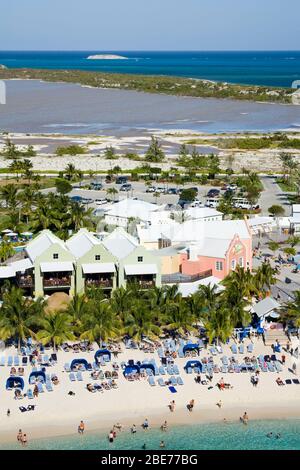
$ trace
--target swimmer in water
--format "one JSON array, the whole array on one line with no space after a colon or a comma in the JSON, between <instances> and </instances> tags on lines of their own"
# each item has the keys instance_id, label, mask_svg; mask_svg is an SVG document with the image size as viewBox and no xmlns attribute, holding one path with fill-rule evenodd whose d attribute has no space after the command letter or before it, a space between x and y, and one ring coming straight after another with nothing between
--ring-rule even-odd
<instances>
[{"instance_id":1,"label":"swimmer in water","mask_svg":"<svg viewBox=\"0 0 300 470\"><path fill-rule=\"evenodd\" d=\"M146 450L146 444L144 443L142 447L143 450Z\"/></svg>"},{"instance_id":2,"label":"swimmer in water","mask_svg":"<svg viewBox=\"0 0 300 470\"><path fill-rule=\"evenodd\" d=\"M165 447L165 443L166 442L162 441L160 443L160 448L164 448Z\"/></svg>"}]
</instances>

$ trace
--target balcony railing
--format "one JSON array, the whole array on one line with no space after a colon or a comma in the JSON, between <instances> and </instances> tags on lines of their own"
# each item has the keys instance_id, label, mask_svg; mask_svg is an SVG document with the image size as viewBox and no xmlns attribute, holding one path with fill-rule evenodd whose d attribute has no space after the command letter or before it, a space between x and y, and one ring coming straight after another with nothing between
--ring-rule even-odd
<instances>
[{"instance_id":1,"label":"balcony railing","mask_svg":"<svg viewBox=\"0 0 300 470\"><path fill-rule=\"evenodd\" d=\"M17 282L19 287L22 288L29 288L33 287L33 278L31 276L27 276L29 277L19 278Z\"/></svg>"},{"instance_id":2,"label":"balcony railing","mask_svg":"<svg viewBox=\"0 0 300 470\"><path fill-rule=\"evenodd\" d=\"M163 275L162 278L162 283L167 284L171 284L188 283L197 281L212 276L212 270L209 270L198 273L194 275L185 275L181 273L176 273L169 275Z\"/></svg>"},{"instance_id":3,"label":"balcony railing","mask_svg":"<svg viewBox=\"0 0 300 470\"><path fill-rule=\"evenodd\" d=\"M151 278L150 279L146 279L141 277L135 276L127 276L127 282L135 284L142 289L150 288L155 286L155 279Z\"/></svg>"},{"instance_id":4,"label":"balcony railing","mask_svg":"<svg viewBox=\"0 0 300 470\"><path fill-rule=\"evenodd\" d=\"M108 288L112 288L113 286L113 280L111 279L86 279L85 283L86 285L86 287L95 287Z\"/></svg>"},{"instance_id":5,"label":"balcony railing","mask_svg":"<svg viewBox=\"0 0 300 470\"><path fill-rule=\"evenodd\" d=\"M53 278L45 279L45 277L43 281L43 285L45 288L60 287L70 287L71 285L71 277L63 277L61 278Z\"/></svg>"}]
</instances>

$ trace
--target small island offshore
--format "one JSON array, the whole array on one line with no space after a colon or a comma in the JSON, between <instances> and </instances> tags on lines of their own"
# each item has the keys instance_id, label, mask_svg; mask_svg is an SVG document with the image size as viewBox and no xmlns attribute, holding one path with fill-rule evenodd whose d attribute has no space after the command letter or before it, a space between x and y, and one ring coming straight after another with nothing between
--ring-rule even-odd
<instances>
[{"instance_id":1,"label":"small island offshore","mask_svg":"<svg viewBox=\"0 0 300 470\"><path fill-rule=\"evenodd\" d=\"M128 58L123 56L111 54L98 54L94 55L91 55L87 57L87 60L127 60Z\"/></svg>"}]
</instances>

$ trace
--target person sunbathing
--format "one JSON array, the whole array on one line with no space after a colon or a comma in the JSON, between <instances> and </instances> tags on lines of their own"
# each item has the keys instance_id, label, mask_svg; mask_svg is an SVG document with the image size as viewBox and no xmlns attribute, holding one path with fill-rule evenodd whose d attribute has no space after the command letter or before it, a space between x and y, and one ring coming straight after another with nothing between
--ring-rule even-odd
<instances>
[{"instance_id":1,"label":"person sunbathing","mask_svg":"<svg viewBox=\"0 0 300 470\"><path fill-rule=\"evenodd\" d=\"M284 384L284 383L280 377L279 376L276 380L276 382L279 386L283 386Z\"/></svg>"}]
</instances>

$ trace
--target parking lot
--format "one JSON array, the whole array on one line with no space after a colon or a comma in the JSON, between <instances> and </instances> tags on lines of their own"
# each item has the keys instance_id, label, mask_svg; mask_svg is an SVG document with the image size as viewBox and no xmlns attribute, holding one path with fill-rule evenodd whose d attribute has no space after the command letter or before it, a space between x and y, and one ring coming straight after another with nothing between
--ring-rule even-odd
<instances>
[{"instance_id":1,"label":"parking lot","mask_svg":"<svg viewBox=\"0 0 300 470\"><path fill-rule=\"evenodd\" d=\"M188 183L184 186L177 186L171 183L160 183L152 182L152 186L157 190L149 193L149 187L143 182L130 182L131 188L129 191L121 191L122 184L110 183L106 183L104 178L100 181L103 186L101 190L92 190L81 188L76 184L70 194L71 198L76 196L85 199L89 201L87 205L92 208L101 207L105 208L104 200L107 198L111 200L121 200L127 198L136 198L147 202L161 204L177 204L179 198L179 194L170 194L167 192L171 189L176 190L197 187L198 191L197 199L201 204L205 204L209 190L213 189L213 186L203 185L198 185L194 183ZM290 205L279 187L276 183L276 178L266 176L262 178L264 189L258 202L261 209L261 215L268 215L268 208L275 204L282 205L287 215L291 213ZM111 187L119 191L115 194L110 194L107 192ZM53 191L53 188L42 190L42 192L47 193ZM96 200L102 200L104 204L98 203L97 205ZM157 197L157 192L160 195Z\"/></svg>"}]
</instances>

